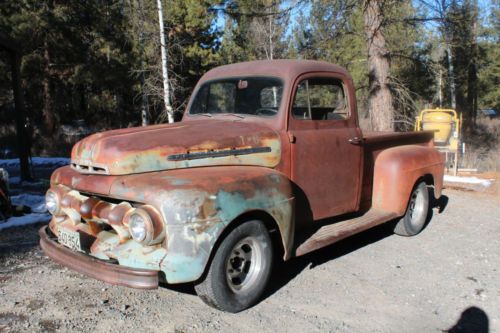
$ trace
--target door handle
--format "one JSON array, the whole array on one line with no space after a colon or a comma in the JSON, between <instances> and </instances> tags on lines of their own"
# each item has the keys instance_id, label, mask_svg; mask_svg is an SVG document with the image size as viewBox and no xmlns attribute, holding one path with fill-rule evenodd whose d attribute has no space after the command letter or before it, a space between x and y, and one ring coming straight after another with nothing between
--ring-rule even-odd
<instances>
[{"instance_id":1,"label":"door handle","mask_svg":"<svg viewBox=\"0 0 500 333\"><path fill-rule=\"evenodd\" d=\"M348 139L349 143L357 145L363 143L364 139L364 138L357 137L353 137L353 138Z\"/></svg>"}]
</instances>

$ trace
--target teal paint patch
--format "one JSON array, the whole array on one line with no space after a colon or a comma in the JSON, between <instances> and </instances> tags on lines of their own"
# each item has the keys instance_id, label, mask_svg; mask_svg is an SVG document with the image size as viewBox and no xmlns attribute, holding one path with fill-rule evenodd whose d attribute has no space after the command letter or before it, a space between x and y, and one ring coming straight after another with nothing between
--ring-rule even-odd
<instances>
[{"instance_id":1,"label":"teal paint patch","mask_svg":"<svg viewBox=\"0 0 500 333\"><path fill-rule=\"evenodd\" d=\"M222 221L227 222L231 221L238 216L244 212L247 211L250 203L238 192L234 193L225 192L221 190L216 195L216 208L219 212L219 215Z\"/></svg>"},{"instance_id":2,"label":"teal paint patch","mask_svg":"<svg viewBox=\"0 0 500 333\"><path fill-rule=\"evenodd\" d=\"M183 226L170 226L169 231L173 235L169 240L169 252L160 266L169 284L195 281L203 274L212 250L225 227L232 221L243 213L253 210L269 211L272 216L272 208L283 210L288 217L291 213L290 199L273 188L269 189L255 192L255 196L251 198L245 198L240 192L231 193L221 190L215 196L215 206L218 220L202 221L187 223ZM286 232L288 238L290 229L286 222L278 219L280 229Z\"/></svg>"},{"instance_id":3,"label":"teal paint patch","mask_svg":"<svg viewBox=\"0 0 500 333\"><path fill-rule=\"evenodd\" d=\"M199 278L203 272L207 261L208 261L208 254L201 252L196 256L190 256L178 253L173 253L167 256L165 260L162 262L161 269L165 274L166 279L168 283L180 283L193 281Z\"/></svg>"},{"instance_id":4,"label":"teal paint patch","mask_svg":"<svg viewBox=\"0 0 500 333\"><path fill-rule=\"evenodd\" d=\"M255 196L251 198L246 198L238 192L230 193L223 191L218 192L216 202L217 202L217 206L220 210L220 216L223 221L229 222L244 213L253 210L262 210L267 211L276 206L281 205L281 203L289 199L274 189L264 190L265 191L258 190L255 192Z\"/></svg>"},{"instance_id":5,"label":"teal paint patch","mask_svg":"<svg viewBox=\"0 0 500 333\"><path fill-rule=\"evenodd\" d=\"M189 224L168 226L167 234L169 234L168 243L168 252L160 267L169 283L178 283L195 281L203 274L211 251L214 245L225 226L221 221L199 221Z\"/></svg>"},{"instance_id":6,"label":"teal paint patch","mask_svg":"<svg viewBox=\"0 0 500 333\"><path fill-rule=\"evenodd\" d=\"M124 266L141 269L145 269L160 270L160 264L167 254L165 249L158 245L154 246L145 246L133 240L130 240L110 250L106 251L106 254L110 257L118 260L119 264Z\"/></svg>"}]
</instances>

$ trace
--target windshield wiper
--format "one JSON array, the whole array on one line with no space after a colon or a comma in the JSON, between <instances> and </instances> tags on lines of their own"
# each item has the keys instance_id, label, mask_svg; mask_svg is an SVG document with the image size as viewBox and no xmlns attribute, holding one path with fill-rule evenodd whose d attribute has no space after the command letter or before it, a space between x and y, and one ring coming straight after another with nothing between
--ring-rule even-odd
<instances>
[{"instance_id":1,"label":"windshield wiper","mask_svg":"<svg viewBox=\"0 0 500 333\"><path fill-rule=\"evenodd\" d=\"M199 115L209 117L213 117L212 114L208 113L196 113L193 115Z\"/></svg>"}]
</instances>

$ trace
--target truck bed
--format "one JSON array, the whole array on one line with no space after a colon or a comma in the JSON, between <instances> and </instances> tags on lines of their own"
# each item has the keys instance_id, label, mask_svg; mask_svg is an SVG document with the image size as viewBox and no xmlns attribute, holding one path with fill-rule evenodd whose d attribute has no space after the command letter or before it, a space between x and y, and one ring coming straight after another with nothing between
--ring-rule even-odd
<instances>
[{"instance_id":1,"label":"truck bed","mask_svg":"<svg viewBox=\"0 0 500 333\"><path fill-rule=\"evenodd\" d=\"M373 183L374 169L374 163L379 153L386 149L398 146L407 145L416 145L433 147L433 143L434 133L431 131L409 132L371 131L363 131L363 139L364 159L362 183L362 190L360 204L360 210L368 210L371 206L371 199Z\"/></svg>"}]
</instances>

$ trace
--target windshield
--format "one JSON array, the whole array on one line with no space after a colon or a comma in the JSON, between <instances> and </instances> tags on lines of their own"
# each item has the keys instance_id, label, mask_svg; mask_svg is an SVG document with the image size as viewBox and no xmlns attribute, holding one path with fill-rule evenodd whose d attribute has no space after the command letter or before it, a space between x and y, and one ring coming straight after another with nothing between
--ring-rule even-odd
<instances>
[{"instance_id":1,"label":"windshield","mask_svg":"<svg viewBox=\"0 0 500 333\"><path fill-rule=\"evenodd\" d=\"M198 91L194 99L189 114L233 114L263 116L273 116L277 114L282 97L283 87L281 80L275 78L255 77L249 77L245 78L235 78L212 81L205 83Z\"/></svg>"}]
</instances>

